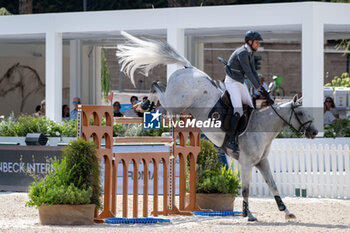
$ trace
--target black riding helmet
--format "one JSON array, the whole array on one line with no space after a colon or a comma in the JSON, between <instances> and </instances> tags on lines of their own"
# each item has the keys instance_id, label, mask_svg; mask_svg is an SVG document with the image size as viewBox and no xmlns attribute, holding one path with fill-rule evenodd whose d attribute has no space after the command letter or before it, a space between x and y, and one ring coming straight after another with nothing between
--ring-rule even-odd
<instances>
[{"instance_id":1,"label":"black riding helmet","mask_svg":"<svg viewBox=\"0 0 350 233\"><path fill-rule=\"evenodd\" d=\"M254 30L249 30L251 31L247 31L245 35L245 40L246 44L249 40L255 41L253 40L263 41L263 39L260 34L261 33L259 33Z\"/></svg>"}]
</instances>

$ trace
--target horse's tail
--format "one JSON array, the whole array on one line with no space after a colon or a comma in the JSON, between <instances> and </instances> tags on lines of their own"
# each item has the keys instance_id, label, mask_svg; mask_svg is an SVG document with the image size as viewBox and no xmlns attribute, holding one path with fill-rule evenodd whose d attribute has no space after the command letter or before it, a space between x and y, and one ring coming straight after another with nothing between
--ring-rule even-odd
<instances>
[{"instance_id":1,"label":"horse's tail","mask_svg":"<svg viewBox=\"0 0 350 233\"><path fill-rule=\"evenodd\" d=\"M121 70L127 74L130 78L135 87L134 77L134 73L137 68L139 68L143 74L148 75L149 70L160 64L179 64L185 67L193 67L188 60L176 52L169 44L165 42L152 40L148 39L140 39L133 36L129 34L124 31L121 31L121 34L128 39L127 43L123 44L117 46L117 50L116 55L118 56L121 66Z\"/></svg>"}]
</instances>

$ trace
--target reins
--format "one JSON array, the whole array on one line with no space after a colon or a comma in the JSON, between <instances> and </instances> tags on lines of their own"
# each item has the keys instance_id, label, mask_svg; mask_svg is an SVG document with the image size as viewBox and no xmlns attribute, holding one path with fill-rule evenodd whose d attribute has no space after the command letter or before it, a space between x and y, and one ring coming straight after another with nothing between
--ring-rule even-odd
<instances>
[{"instance_id":1,"label":"reins","mask_svg":"<svg viewBox=\"0 0 350 233\"><path fill-rule=\"evenodd\" d=\"M312 121L313 120L306 121L308 122L302 123L301 121L297 115L294 109L297 108L293 106L290 108L292 109L291 114L289 118L289 122L284 119L277 111L273 106L272 104L271 107L278 117L286 124L291 128L296 131L298 132L302 132L301 131L307 124L311 125ZM298 130L290 123L292 119L293 113L300 125L299 129ZM300 106L296 106L298 107ZM306 128L307 130L307 127Z\"/></svg>"}]
</instances>

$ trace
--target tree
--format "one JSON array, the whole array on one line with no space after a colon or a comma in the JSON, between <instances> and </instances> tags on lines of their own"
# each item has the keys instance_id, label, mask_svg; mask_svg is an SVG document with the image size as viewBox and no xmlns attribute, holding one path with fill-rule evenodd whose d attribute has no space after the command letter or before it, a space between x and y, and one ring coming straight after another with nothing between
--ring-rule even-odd
<instances>
[{"instance_id":1,"label":"tree","mask_svg":"<svg viewBox=\"0 0 350 233\"><path fill-rule=\"evenodd\" d=\"M342 49L346 50L344 51L344 55L346 55L350 48L350 40L348 39L343 39L338 45L337 43L336 49Z\"/></svg>"},{"instance_id":2,"label":"tree","mask_svg":"<svg viewBox=\"0 0 350 233\"><path fill-rule=\"evenodd\" d=\"M107 61L105 55L105 50L106 49L102 48L101 55L101 89L106 103L107 101L107 97L109 93L111 90L110 76L109 69L107 63Z\"/></svg>"},{"instance_id":3,"label":"tree","mask_svg":"<svg viewBox=\"0 0 350 233\"><path fill-rule=\"evenodd\" d=\"M342 49L346 50L344 51L344 55L346 55L350 48L350 39L344 39L335 47L338 49ZM331 2L344 3L350 3L350 0L331 0Z\"/></svg>"},{"instance_id":4,"label":"tree","mask_svg":"<svg viewBox=\"0 0 350 233\"><path fill-rule=\"evenodd\" d=\"M32 14L33 12L32 13L33 7L33 0L19 0L19 14Z\"/></svg>"}]
</instances>

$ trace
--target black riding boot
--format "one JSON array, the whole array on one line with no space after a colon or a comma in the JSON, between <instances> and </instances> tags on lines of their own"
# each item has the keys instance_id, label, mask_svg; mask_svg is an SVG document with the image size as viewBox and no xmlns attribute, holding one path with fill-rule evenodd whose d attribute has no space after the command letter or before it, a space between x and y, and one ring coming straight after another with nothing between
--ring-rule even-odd
<instances>
[{"instance_id":1,"label":"black riding boot","mask_svg":"<svg viewBox=\"0 0 350 233\"><path fill-rule=\"evenodd\" d=\"M237 127L239 122L240 116L240 114L236 112L232 117L229 132L229 136L226 147L230 149L234 152L239 152L238 137Z\"/></svg>"}]
</instances>

